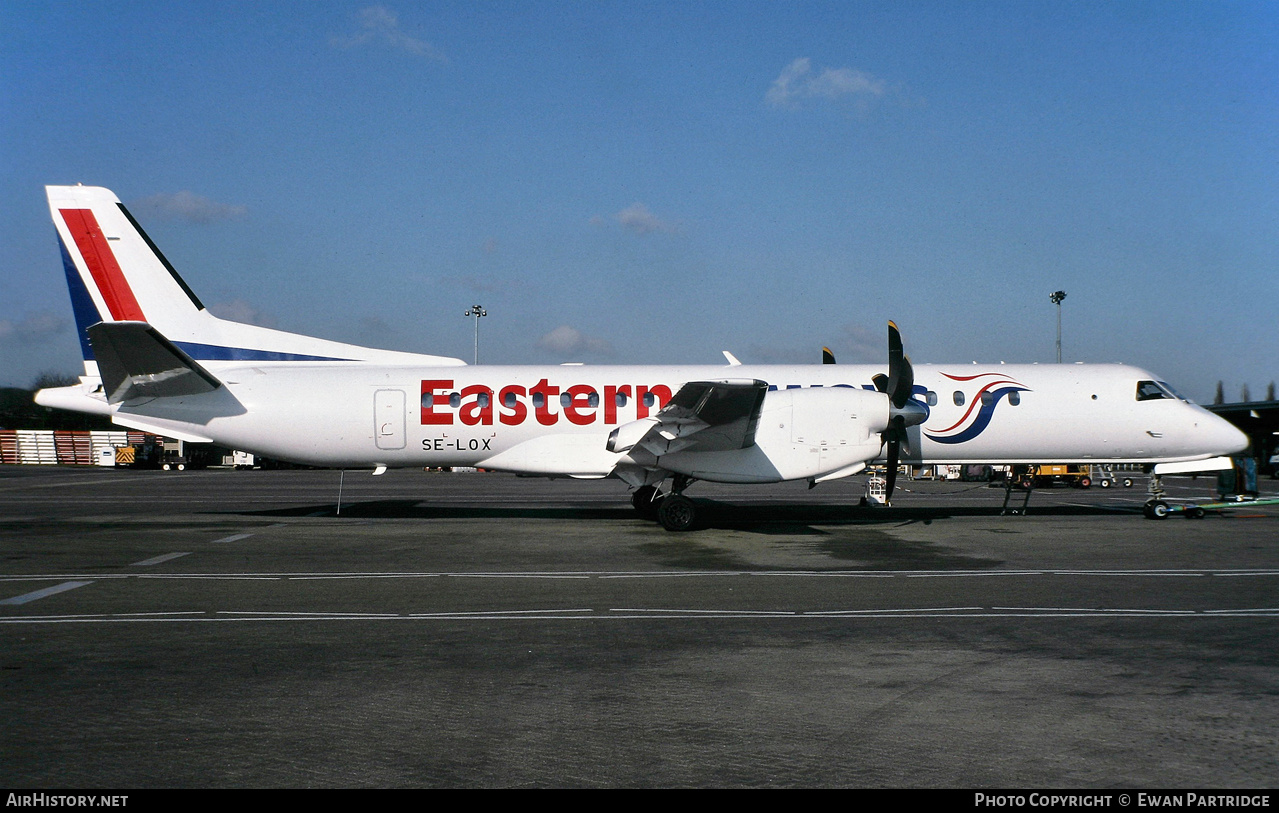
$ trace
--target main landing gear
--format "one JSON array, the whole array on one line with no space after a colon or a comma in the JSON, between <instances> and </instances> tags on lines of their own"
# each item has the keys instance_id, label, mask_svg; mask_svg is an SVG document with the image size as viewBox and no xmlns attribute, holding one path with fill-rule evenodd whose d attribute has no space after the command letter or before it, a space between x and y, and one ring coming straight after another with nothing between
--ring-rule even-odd
<instances>
[{"instance_id":1,"label":"main landing gear","mask_svg":"<svg viewBox=\"0 0 1279 813\"><path fill-rule=\"evenodd\" d=\"M663 495L656 486L648 485L642 486L634 491L631 498L632 505L643 518L658 521L666 530L674 532L691 530L696 520L696 507L691 499L683 495L683 491L695 480L684 475L674 475L671 493Z\"/></svg>"}]
</instances>

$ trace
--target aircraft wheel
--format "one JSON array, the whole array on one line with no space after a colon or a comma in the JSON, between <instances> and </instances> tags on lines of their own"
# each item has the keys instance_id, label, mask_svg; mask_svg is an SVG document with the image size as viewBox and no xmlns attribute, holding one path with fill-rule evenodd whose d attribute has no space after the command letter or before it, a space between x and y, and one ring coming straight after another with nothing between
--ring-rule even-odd
<instances>
[{"instance_id":1,"label":"aircraft wheel","mask_svg":"<svg viewBox=\"0 0 1279 813\"><path fill-rule=\"evenodd\" d=\"M654 486L646 485L637 489L632 493L631 500L632 505L641 516L648 519L655 519L659 503L656 497L658 491Z\"/></svg>"},{"instance_id":2,"label":"aircraft wheel","mask_svg":"<svg viewBox=\"0 0 1279 813\"><path fill-rule=\"evenodd\" d=\"M693 501L683 495L673 494L668 496L662 501L657 513L658 522L667 530L674 532L687 531L692 527L697 513Z\"/></svg>"},{"instance_id":3,"label":"aircraft wheel","mask_svg":"<svg viewBox=\"0 0 1279 813\"><path fill-rule=\"evenodd\" d=\"M1144 508L1144 512L1147 517L1151 519L1165 519L1169 513L1169 507L1167 503L1160 500L1154 500L1145 504Z\"/></svg>"}]
</instances>

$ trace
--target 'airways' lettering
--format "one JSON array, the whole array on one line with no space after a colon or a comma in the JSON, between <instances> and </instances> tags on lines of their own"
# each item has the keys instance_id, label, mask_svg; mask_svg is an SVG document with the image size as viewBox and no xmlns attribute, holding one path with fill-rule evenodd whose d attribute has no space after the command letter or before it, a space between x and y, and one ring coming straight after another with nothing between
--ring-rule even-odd
<instances>
[{"instance_id":1,"label":"'airways' lettering","mask_svg":"<svg viewBox=\"0 0 1279 813\"><path fill-rule=\"evenodd\" d=\"M631 419L628 414L633 407L636 419L644 418L665 406L673 395L667 385L605 385L602 395L591 385L576 384L563 389L543 378L530 388L512 384L496 390L480 383L456 390L454 379L421 380L421 424L425 426L453 425L455 421L468 426L501 424L511 426L524 424L529 418L531 404L533 417L543 426L554 426L562 417L574 425L589 425L599 421L611 425Z\"/></svg>"}]
</instances>

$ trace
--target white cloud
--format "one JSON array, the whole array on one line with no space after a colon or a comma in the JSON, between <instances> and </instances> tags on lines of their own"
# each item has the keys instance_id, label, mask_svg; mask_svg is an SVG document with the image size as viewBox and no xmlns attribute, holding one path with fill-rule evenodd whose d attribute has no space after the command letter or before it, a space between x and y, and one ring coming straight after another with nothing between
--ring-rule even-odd
<instances>
[{"instance_id":1,"label":"white cloud","mask_svg":"<svg viewBox=\"0 0 1279 813\"><path fill-rule=\"evenodd\" d=\"M844 335L842 341L837 345L836 357L838 361L844 360L854 363L887 363L888 346L887 331L874 329L862 324L845 324L843 328ZM845 350L848 358L844 359Z\"/></svg>"},{"instance_id":2,"label":"white cloud","mask_svg":"<svg viewBox=\"0 0 1279 813\"><path fill-rule=\"evenodd\" d=\"M5 319L0 321L0 342L10 342L22 344L38 342L65 331L69 322L64 318L48 313L35 313L17 322Z\"/></svg>"},{"instance_id":3,"label":"white cloud","mask_svg":"<svg viewBox=\"0 0 1279 813\"><path fill-rule=\"evenodd\" d=\"M243 217L247 214L247 208L240 205L231 205L219 203L188 191L182 191L172 194L157 194L134 202L131 206L136 211L158 217L204 224Z\"/></svg>"},{"instance_id":4,"label":"white cloud","mask_svg":"<svg viewBox=\"0 0 1279 813\"><path fill-rule=\"evenodd\" d=\"M659 218L649 211L643 203L637 202L617 213L614 217L624 228L642 235L657 232L674 233L679 231L678 227Z\"/></svg>"},{"instance_id":5,"label":"white cloud","mask_svg":"<svg viewBox=\"0 0 1279 813\"><path fill-rule=\"evenodd\" d=\"M536 343L540 349L558 356L569 356L581 354L610 357L615 353L609 341L596 337L589 336L574 328L567 325L562 325L544 335Z\"/></svg>"},{"instance_id":6,"label":"white cloud","mask_svg":"<svg viewBox=\"0 0 1279 813\"><path fill-rule=\"evenodd\" d=\"M269 315L264 313L243 299L238 298L228 302L208 306L209 312L221 319L271 328L276 328L276 320Z\"/></svg>"},{"instance_id":7,"label":"white cloud","mask_svg":"<svg viewBox=\"0 0 1279 813\"><path fill-rule=\"evenodd\" d=\"M863 102L883 96L887 90L886 82L864 72L850 68L826 68L816 75L812 75L812 66L810 58L800 57L789 64L774 81L766 94L766 100L772 107L787 108L798 107L802 101L812 99L824 99L831 100L850 99Z\"/></svg>"},{"instance_id":8,"label":"white cloud","mask_svg":"<svg viewBox=\"0 0 1279 813\"><path fill-rule=\"evenodd\" d=\"M354 34L343 37L335 36L329 41L336 47L347 49L374 43L379 43L394 49L401 50L442 63L447 63L448 59L443 53L429 43L405 33L399 26L398 15L385 6L377 5L362 9L358 14L359 30Z\"/></svg>"}]
</instances>

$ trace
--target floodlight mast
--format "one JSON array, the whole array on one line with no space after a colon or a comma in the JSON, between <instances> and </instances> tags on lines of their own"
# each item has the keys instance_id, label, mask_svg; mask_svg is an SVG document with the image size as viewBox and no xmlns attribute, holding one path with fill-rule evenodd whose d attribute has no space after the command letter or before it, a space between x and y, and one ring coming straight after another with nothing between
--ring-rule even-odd
<instances>
[{"instance_id":1,"label":"floodlight mast","mask_svg":"<svg viewBox=\"0 0 1279 813\"><path fill-rule=\"evenodd\" d=\"M474 364L478 365L479 351L479 318L487 316L487 312L480 304L475 304L469 310L464 313L464 317L475 317L474 352Z\"/></svg>"},{"instance_id":2,"label":"floodlight mast","mask_svg":"<svg viewBox=\"0 0 1279 813\"><path fill-rule=\"evenodd\" d=\"M1057 306L1057 327L1056 350L1056 359L1059 364L1062 362L1062 338L1061 315L1061 303L1066 297L1066 292L1063 290L1059 290L1050 294L1050 301Z\"/></svg>"}]
</instances>

